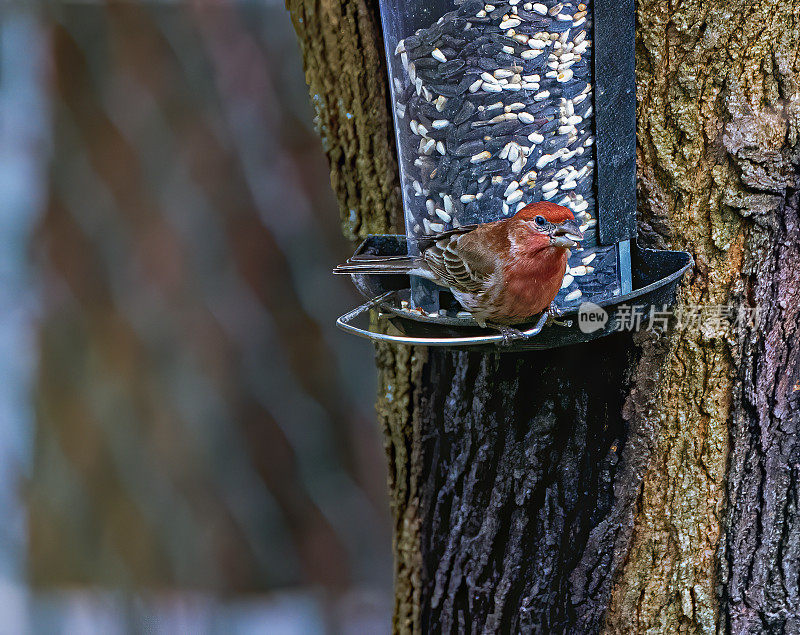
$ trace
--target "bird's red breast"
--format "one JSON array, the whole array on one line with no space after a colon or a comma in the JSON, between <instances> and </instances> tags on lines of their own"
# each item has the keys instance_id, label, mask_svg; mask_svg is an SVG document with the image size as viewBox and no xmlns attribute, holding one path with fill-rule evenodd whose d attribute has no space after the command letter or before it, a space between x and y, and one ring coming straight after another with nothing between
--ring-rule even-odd
<instances>
[{"instance_id":1,"label":"bird's red breast","mask_svg":"<svg viewBox=\"0 0 800 635\"><path fill-rule=\"evenodd\" d=\"M505 293L500 302L500 313L511 315L516 319L529 317L547 309L553 301L560 289L567 266L568 254L567 250L549 246L549 240L545 237L541 246L537 249L525 252L505 265L503 273L505 284Z\"/></svg>"},{"instance_id":2,"label":"bird's red breast","mask_svg":"<svg viewBox=\"0 0 800 635\"><path fill-rule=\"evenodd\" d=\"M511 218L445 234L425 250L423 257L436 282L450 288L461 304L481 323L489 321L500 324L515 324L548 309L560 289L566 269L569 249L556 239L559 230L562 237L567 228L575 225L574 232L580 233L576 226L573 213L567 208L547 202L530 204Z\"/></svg>"}]
</instances>

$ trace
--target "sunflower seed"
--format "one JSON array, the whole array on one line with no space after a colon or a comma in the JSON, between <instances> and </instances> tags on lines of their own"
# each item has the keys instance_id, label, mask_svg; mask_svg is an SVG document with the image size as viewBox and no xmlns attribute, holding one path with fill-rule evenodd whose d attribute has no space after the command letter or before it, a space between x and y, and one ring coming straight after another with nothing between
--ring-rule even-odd
<instances>
[{"instance_id":1,"label":"sunflower seed","mask_svg":"<svg viewBox=\"0 0 800 635\"><path fill-rule=\"evenodd\" d=\"M511 194L506 197L506 201L508 205L514 204L521 200L523 196L522 190L516 188Z\"/></svg>"},{"instance_id":2,"label":"sunflower seed","mask_svg":"<svg viewBox=\"0 0 800 635\"><path fill-rule=\"evenodd\" d=\"M448 60L447 59L440 49L436 48L432 51L431 56L433 57L441 62L445 62Z\"/></svg>"},{"instance_id":3,"label":"sunflower seed","mask_svg":"<svg viewBox=\"0 0 800 635\"><path fill-rule=\"evenodd\" d=\"M504 196L508 198L509 194L513 192L519 188L519 184L518 181L514 180L509 184L504 193Z\"/></svg>"},{"instance_id":4,"label":"sunflower seed","mask_svg":"<svg viewBox=\"0 0 800 635\"><path fill-rule=\"evenodd\" d=\"M557 74L557 82L564 83L569 81L573 78L574 74L571 69L567 69Z\"/></svg>"}]
</instances>

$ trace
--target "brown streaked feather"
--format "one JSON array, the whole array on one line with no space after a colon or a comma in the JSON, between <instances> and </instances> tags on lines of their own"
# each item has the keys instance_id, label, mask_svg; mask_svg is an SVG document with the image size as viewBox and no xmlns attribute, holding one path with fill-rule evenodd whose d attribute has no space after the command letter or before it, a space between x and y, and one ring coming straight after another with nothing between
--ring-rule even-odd
<instances>
[{"instance_id":1,"label":"brown streaked feather","mask_svg":"<svg viewBox=\"0 0 800 635\"><path fill-rule=\"evenodd\" d=\"M421 237L417 239L417 244L420 252L423 252L440 240L454 236L468 233L482 225L476 224L471 224L430 235Z\"/></svg>"},{"instance_id":2,"label":"brown streaked feather","mask_svg":"<svg viewBox=\"0 0 800 635\"><path fill-rule=\"evenodd\" d=\"M486 248L500 241L508 241L507 232L496 222L452 231L431 238L436 238L423 253L423 260L442 284L456 291L467 293L478 293L485 290L493 275L501 265L494 254L499 253Z\"/></svg>"}]
</instances>

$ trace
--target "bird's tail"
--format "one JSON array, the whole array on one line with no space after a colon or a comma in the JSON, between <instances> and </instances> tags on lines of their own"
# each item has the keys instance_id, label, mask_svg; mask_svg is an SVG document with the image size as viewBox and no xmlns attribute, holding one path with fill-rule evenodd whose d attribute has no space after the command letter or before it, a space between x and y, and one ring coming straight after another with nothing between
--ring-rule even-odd
<instances>
[{"instance_id":1,"label":"bird's tail","mask_svg":"<svg viewBox=\"0 0 800 635\"><path fill-rule=\"evenodd\" d=\"M352 257L346 262L337 266L333 271L334 274L405 274L417 269L421 263L419 257L401 256L378 256L365 254Z\"/></svg>"}]
</instances>

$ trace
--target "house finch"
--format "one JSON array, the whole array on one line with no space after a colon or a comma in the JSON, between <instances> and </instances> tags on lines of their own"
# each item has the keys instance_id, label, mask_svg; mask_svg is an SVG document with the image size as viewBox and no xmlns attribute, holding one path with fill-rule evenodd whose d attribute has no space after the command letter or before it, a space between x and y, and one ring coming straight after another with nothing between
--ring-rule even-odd
<instances>
[{"instance_id":1,"label":"house finch","mask_svg":"<svg viewBox=\"0 0 800 635\"><path fill-rule=\"evenodd\" d=\"M570 209L550 202L536 202L526 206L510 218L494 222L455 229L419 240L420 255L416 257L395 257L352 260L336 268L335 273L406 273L423 277L449 289L458 301L482 327L490 326L499 330L507 337L520 334L509 326L520 323L550 308L562 284L570 251L584 237Z\"/></svg>"}]
</instances>

